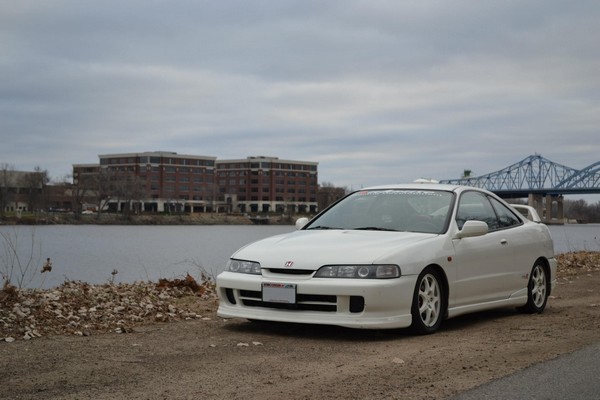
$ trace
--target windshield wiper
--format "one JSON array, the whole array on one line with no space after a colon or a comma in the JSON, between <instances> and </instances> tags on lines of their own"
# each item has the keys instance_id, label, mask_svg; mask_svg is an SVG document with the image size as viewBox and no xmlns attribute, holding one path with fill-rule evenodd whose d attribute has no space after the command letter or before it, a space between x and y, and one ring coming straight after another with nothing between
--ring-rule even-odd
<instances>
[{"instance_id":1,"label":"windshield wiper","mask_svg":"<svg viewBox=\"0 0 600 400\"><path fill-rule=\"evenodd\" d=\"M398 231L395 229L385 228L372 226L370 227L364 227L354 228L354 230L365 230L382 231Z\"/></svg>"},{"instance_id":2,"label":"windshield wiper","mask_svg":"<svg viewBox=\"0 0 600 400\"><path fill-rule=\"evenodd\" d=\"M318 225L320 226L310 227L306 229L308 230L337 230L342 229L342 228L326 226Z\"/></svg>"}]
</instances>

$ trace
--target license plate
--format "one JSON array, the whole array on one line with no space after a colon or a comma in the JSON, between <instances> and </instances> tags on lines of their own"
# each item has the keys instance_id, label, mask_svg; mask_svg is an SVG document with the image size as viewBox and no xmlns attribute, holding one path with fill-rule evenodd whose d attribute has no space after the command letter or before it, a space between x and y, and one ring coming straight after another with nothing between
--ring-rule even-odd
<instances>
[{"instance_id":1,"label":"license plate","mask_svg":"<svg viewBox=\"0 0 600 400\"><path fill-rule=\"evenodd\" d=\"M296 284L274 283L262 283L262 298L264 302L269 302L289 304L296 304Z\"/></svg>"}]
</instances>

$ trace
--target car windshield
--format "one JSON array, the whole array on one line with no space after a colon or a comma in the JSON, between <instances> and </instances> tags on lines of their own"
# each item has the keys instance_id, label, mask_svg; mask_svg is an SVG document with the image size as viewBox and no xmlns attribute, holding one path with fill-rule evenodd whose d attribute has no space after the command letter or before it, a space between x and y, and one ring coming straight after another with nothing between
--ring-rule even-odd
<instances>
[{"instance_id":1,"label":"car windshield","mask_svg":"<svg viewBox=\"0 0 600 400\"><path fill-rule=\"evenodd\" d=\"M454 197L453 193L439 190L418 190L386 189L384 190L364 190L353 193L335 205L311 222L307 229L338 229L418 232L439 234L445 231L449 219L448 214L452 207Z\"/></svg>"}]
</instances>

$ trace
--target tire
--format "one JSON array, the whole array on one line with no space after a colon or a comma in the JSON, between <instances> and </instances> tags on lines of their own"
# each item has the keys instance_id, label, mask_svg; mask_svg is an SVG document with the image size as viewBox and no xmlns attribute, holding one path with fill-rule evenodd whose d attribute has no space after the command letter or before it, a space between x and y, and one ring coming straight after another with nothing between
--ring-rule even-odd
<instances>
[{"instance_id":1,"label":"tire","mask_svg":"<svg viewBox=\"0 0 600 400\"><path fill-rule=\"evenodd\" d=\"M517 308L520 312L530 314L543 312L546 306L549 295L549 284L550 280L548 275L547 270L541 261L537 261L534 265L531 272L527 288L527 303L523 306Z\"/></svg>"},{"instance_id":2,"label":"tire","mask_svg":"<svg viewBox=\"0 0 600 400\"><path fill-rule=\"evenodd\" d=\"M440 275L435 269L428 267L422 271L417 280L414 292L411 309L412 319L411 329L414 333L421 334L430 334L436 332L441 325L445 311L445 296L444 289Z\"/></svg>"}]
</instances>

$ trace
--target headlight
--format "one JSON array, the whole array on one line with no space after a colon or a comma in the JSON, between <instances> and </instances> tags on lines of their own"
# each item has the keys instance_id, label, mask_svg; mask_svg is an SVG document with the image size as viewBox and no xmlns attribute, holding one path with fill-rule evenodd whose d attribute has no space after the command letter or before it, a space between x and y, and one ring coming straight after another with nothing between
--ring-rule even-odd
<instances>
[{"instance_id":1,"label":"headlight","mask_svg":"<svg viewBox=\"0 0 600 400\"><path fill-rule=\"evenodd\" d=\"M230 259L226 267L226 271L240 273L250 274L261 275L261 267L259 263L250 261L238 260L234 259Z\"/></svg>"},{"instance_id":2,"label":"headlight","mask_svg":"<svg viewBox=\"0 0 600 400\"><path fill-rule=\"evenodd\" d=\"M335 265L333 266L325 266L320 268L315 275L315 277L328 278L346 278L369 279L384 279L397 278L401 276L400 269L397 265Z\"/></svg>"}]
</instances>

